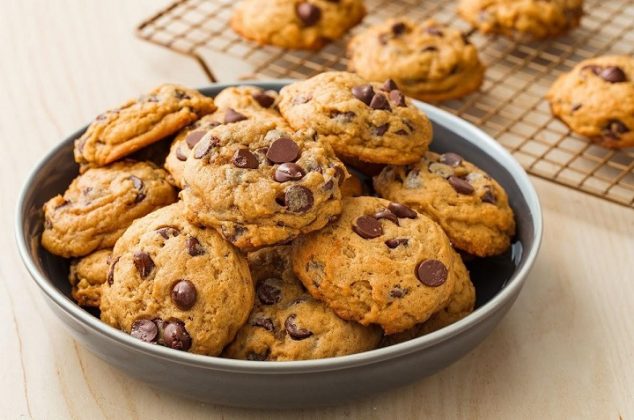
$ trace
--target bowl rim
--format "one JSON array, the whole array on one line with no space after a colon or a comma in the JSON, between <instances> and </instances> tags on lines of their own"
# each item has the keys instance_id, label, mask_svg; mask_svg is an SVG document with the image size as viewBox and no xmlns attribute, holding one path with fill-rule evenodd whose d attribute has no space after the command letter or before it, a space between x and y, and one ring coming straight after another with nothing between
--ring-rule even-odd
<instances>
[{"instance_id":1,"label":"bowl rim","mask_svg":"<svg viewBox=\"0 0 634 420\"><path fill-rule=\"evenodd\" d=\"M490 300L466 317L444 328L405 342L356 354L314 360L282 361L267 363L222 358L179 351L141 341L103 322L83 309L52 285L38 269L31 257L23 229L23 217L27 194L33 190L36 176L53 156L68 145L69 141L78 137L88 126L85 126L71 134L51 150L35 165L21 188L16 207L15 233L19 254L30 275L49 300L80 324L108 339L136 351L158 358L211 370L253 374L286 374L309 373L346 369L385 361L420 351L445 341L474 327L504 308L506 302L519 292L533 266L541 246L543 231L542 211L538 196L527 174L517 161L497 142L490 136L470 123L434 106L415 100L415 105L428 115L430 120L439 123L451 131L458 132L467 141L490 156L494 156L515 181L529 208L534 238L533 247L524 250L524 263L509 279L506 286ZM217 91L231 86L254 85L266 89L278 90L295 80L285 80L257 81L251 80L228 83L211 84L198 89L202 92Z\"/></svg>"}]
</instances>

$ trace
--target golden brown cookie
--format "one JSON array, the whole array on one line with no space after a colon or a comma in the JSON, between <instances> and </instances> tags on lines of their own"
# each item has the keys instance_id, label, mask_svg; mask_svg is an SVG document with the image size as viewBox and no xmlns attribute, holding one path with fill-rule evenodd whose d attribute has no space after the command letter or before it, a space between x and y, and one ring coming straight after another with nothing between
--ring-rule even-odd
<instances>
[{"instance_id":1,"label":"golden brown cookie","mask_svg":"<svg viewBox=\"0 0 634 420\"><path fill-rule=\"evenodd\" d=\"M366 79L379 82L392 79L406 95L429 102L434 102L458 98L477 90L482 83L485 69L478 57L477 50L459 30L441 24L431 19L420 24L406 18L399 18L389 20L371 27L354 37L348 45L348 69L357 73Z\"/></svg>"},{"instance_id":2,"label":"golden brown cookie","mask_svg":"<svg viewBox=\"0 0 634 420\"><path fill-rule=\"evenodd\" d=\"M260 44L268 44L290 49L320 49L328 43L341 37L351 28L360 22L365 14L365 8L362 0L311 0L307 1L297 0L243 0L235 7L231 21L231 26L240 36Z\"/></svg>"},{"instance_id":3,"label":"golden brown cookie","mask_svg":"<svg viewBox=\"0 0 634 420\"><path fill-rule=\"evenodd\" d=\"M69 281L72 287L72 297L80 306L91 307L99 307L103 284L106 283L112 249L105 249L93 253L80 259L72 260L70 267Z\"/></svg>"},{"instance_id":4,"label":"golden brown cookie","mask_svg":"<svg viewBox=\"0 0 634 420\"><path fill-rule=\"evenodd\" d=\"M312 296L322 300L342 318L356 321L364 325L379 324L387 335L407 330L424 321L447 304L461 275L466 273L461 259L453 249L446 235L438 224L405 206L375 197L344 198L344 210L338 221L317 232L299 238L292 243L292 260L293 270Z\"/></svg>"},{"instance_id":5,"label":"golden brown cookie","mask_svg":"<svg viewBox=\"0 0 634 420\"><path fill-rule=\"evenodd\" d=\"M182 193L191 220L196 223L216 228L225 238L243 250L254 250L264 246L285 243L298 235L320 229L341 212L341 197L340 184L347 175L345 168L328 145L315 140L314 134L311 130L294 132L274 119L252 117L230 124L221 125L210 130L195 147L185 166L184 179L188 186Z\"/></svg>"},{"instance_id":6,"label":"golden brown cookie","mask_svg":"<svg viewBox=\"0 0 634 420\"><path fill-rule=\"evenodd\" d=\"M257 111L276 110L279 96L278 92L271 90L264 90L258 87L245 85L246 86L237 86L225 88L214 98L216 106L220 109L225 109L232 108L236 110L252 109Z\"/></svg>"},{"instance_id":7,"label":"golden brown cookie","mask_svg":"<svg viewBox=\"0 0 634 420\"><path fill-rule=\"evenodd\" d=\"M634 146L634 56L602 56L581 62L571 71L560 76L550 89L547 95L553 114L569 126L572 131L589 138L596 143L604 147L618 149Z\"/></svg>"},{"instance_id":8,"label":"golden brown cookie","mask_svg":"<svg viewBox=\"0 0 634 420\"><path fill-rule=\"evenodd\" d=\"M414 106L411 101L402 94L394 83L389 81L384 84L370 83L356 74L344 72L326 72L305 81L297 82L284 87L280 93L280 111L293 129L313 128L318 134L320 139L329 143L342 160L357 159L364 162L390 164L405 164L414 162L424 155L432 136L432 127L425 114Z\"/></svg>"},{"instance_id":9,"label":"golden brown cookie","mask_svg":"<svg viewBox=\"0 0 634 420\"><path fill-rule=\"evenodd\" d=\"M254 289L246 259L214 230L201 228L191 224L185 219L183 204L179 202L156 211L134 222L114 247L107 283L103 288L101 304L101 319L108 324L148 343L156 343L175 349L213 356L219 355L225 345L232 341L237 331L247 319L254 302Z\"/></svg>"},{"instance_id":10,"label":"golden brown cookie","mask_svg":"<svg viewBox=\"0 0 634 420\"><path fill-rule=\"evenodd\" d=\"M235 339L224 351L223 356L236 359L282 361L287 360L303 360L333 357L362 352L376 348L381 338L381 328L363 326L354 322L344 321L323 303L310 296L293 273L289 261L289 246L266 248L248 255L253 280L256 284L256 298L255 305L248 321L239 331Z\"/></svg>"},{"instance_id":11,"label":"golden brown cookie","mask_svg":"<svg viewBox=\"0 0 634 420\"><path fill-rule=\"evenodd\" d=\"M84 170L89 167L103 166L125 157L138 150L171 135L201 117L214 111L215 107L213 100L201 94L197 91L173 84L165 84L136 99L129 100L118 108L106 112L98 116L81 137L75 141L75 159Z\"/></svg>"},{"instance_id":12,"label":"golden brown cookie","mask_svg":"<svg viewBox=\"0 0 634 420\"><path fill-rule=\"evenodd\" d=\"M168 173L147 162L122 161L100 168L93 168L78 176L64 193L49 200L44 206L45 221L42 236L42 246L54 254L65 257L81 257L100 249L113 247L117 240L134 220L175 201L177 197L176 191L168 181Z\"/></svg>"},{"instance_id":13,"label":"golden brown cookie","mask_svg":"<svg viewBox=\"0 0 634 420\"><path fill-rule=\"evenodd\" d=\"M483 171L454 153L437 154L429 151L418 163L404 167L387 167L381 174L374 178L374 187L380 196L387 199L400 202L430 217L441 225L455 247L474 255L482 257L500 254L510 247L511 239L515 232L515 224L513 212L509 205L507 194L499 184Z\"/></svg>"},{"instance_id":14,"label":"golden brown cookie","mask_svg":"<svg viewBox=\"0 0 634 420\"><path fill-rule=\"evenodd\" d=\"M493 33L510 36L527 36L535 38L545 38L560 35L578 26L583 15L582 0L459 0L458 14L472 25L485 34Z\"/></svg>"}]
</instances>

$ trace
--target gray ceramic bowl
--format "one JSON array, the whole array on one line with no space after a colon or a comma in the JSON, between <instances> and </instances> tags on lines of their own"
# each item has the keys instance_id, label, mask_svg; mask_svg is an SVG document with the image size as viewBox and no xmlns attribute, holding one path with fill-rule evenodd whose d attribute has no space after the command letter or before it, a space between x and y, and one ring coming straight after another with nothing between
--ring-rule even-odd
<instances>
[{"instance_id":1,"label":"gray ceramic bowl","mask_svg":"<svg viewBox=\"0 0 634 420\"><path fill-rule=\"evenodd\" d=\"M285 408L332 405L407 384L438 371L465 355L487 336L514 303L535 260L542 236L542 219L538 198L525 172L511 156L491 138L470 124L432 106L419 104L433 122L435 133L432 149L436 151L455 151L484 169L502 184L507 191L518 221L518 232L512 251L501 257L474 263L470 266L478 296L477 309L465 319L431 334L400 344L355 355L313 361L275 362L238 361L192 354L142 342L101 322L98 318L76 305L70 298L70 288L67 280L68 262L45 251L38 242L42 228L42 204L55 194L63 192L79 170L73 159L72 144L85 128L73 133L42 159L23 187L17 208L16 231L18 248L27 269L46 297L46 302L74 337L89 350L112 365L153 386L201 401L235 406ZM201 90L212 97L228 85L215 85ZM256 83L266 89L280 89L284 82Z\"/></svg>"}]
</instances>

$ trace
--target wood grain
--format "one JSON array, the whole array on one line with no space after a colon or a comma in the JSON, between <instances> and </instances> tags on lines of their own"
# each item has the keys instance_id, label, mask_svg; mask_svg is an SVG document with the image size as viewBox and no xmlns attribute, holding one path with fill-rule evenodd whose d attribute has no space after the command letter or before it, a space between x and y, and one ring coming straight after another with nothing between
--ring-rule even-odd
<instances>
[{"instance_id":1,"label":"wood grain","mask_svg":"<svg viewBox=\"0 0 634 420\"><path fill-rule=\"evenodd\" d=\"M166 0L104 1L58 0L54 2L3 0L0 15L0 144L3 160L0 170L0 217L5 228L0 240L0 321L4 331L0 346L0 418L138 419L209 418L261 419L266 418L362 418L366 419L417 418L634 418L634 212L540 180L534 180L544 206L545 238L538 261L517 304L489 338L465 358L444 371L417 384L376 397L330 409L287 412L264 412L205 405L156 391L114 369L80 347L62 329L19 260L14 243L13 220L17 194L31 168L44 153L72 131L102 111L161 82L174 81L197 87L207 82L196 63L134 39L132 29L137 22L164 4Z\"/></svg>"}]
</instances>

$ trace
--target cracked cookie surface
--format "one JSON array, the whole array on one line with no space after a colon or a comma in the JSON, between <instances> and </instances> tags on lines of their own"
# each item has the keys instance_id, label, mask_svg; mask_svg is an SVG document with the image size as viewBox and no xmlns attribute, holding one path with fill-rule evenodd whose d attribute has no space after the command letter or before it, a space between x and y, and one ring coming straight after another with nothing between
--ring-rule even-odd
<instances>
[{"instance_id":1,"label":"cracked cookie surface","mask_svg":"<svg viewBox=\"0 0 634 420\"><path fill-rule=\"evenodd\" d=\"M145 162L123 161L104 167L90 169L76 178L64 193L53 198L44 205L44 230L42 234L42 245L53 254L65 257L78 257L87 255L96 250L113 247L117 240L134 220L175 201L177 197L175 189L168 181L168 175L164 170Z\"/></svg>"},{"instance_id":2,"label":"cracked cookie surface","mask_svg":"<svg viewBox=\"0 0 634 420\"><path fill-rule=\"evenodd\" d=\"M100 308L102 321L148 343L153 343L179 350L214 356L219 355L225 345L232 341L237 331L247 319L254 301L254 289L246 258L235 248L229 244L214 230L197 227L188 222L184 215L184 205L180 202L156 211L134 222L114 247L107 282L104 286Z\"/></svg>"}]
</instances>

